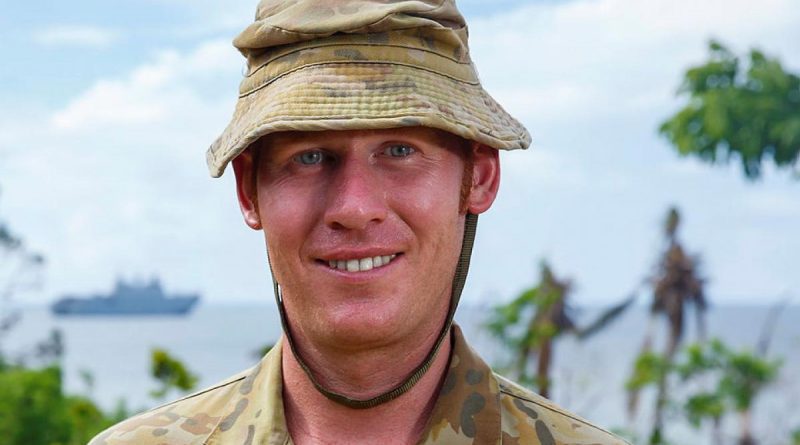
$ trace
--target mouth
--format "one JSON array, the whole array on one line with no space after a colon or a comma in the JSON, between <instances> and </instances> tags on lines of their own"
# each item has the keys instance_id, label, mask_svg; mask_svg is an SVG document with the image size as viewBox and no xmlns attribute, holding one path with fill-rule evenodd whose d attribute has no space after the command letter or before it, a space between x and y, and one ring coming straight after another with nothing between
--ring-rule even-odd
<instances>
[{"instance_id":1,"label":"mouth","mask_svg":"<svg viewBox=\"0 0 800 445\"><path fill-rule=\"evenodd\" d=\"M378 268L387 266L397 258L399 254L393 254L389 255L383 255L371 257L349 259L329 260L317 260L320 262L326 264L329 268L340 271L351 272L366 272Z\"/></svg>"}]
</instances>

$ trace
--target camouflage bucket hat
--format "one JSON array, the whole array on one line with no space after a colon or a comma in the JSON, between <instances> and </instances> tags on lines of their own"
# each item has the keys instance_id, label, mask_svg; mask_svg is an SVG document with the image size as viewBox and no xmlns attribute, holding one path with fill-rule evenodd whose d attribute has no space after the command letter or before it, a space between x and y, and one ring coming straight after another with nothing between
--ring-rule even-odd
<instances>
[{"instance_id":1,"label":"camouflage bucket hat","mask_svg":"<svg viewBox=\"0 0 800 445\"><path fill-rule=\"evenodd\" d=\"M256 20L234 40L234 44L247 59L248 69L240 87L239 99L231 122L206 154L211 176L220 177L228 162L262 136L279 131L299 131L377 129L411 126L433 127L499 149L524 149L530 145L530 137L526 129L505 111L482 87L469 55L466 25L453 0L262 0L257 9Z\"/></svg>"}]
</instances>

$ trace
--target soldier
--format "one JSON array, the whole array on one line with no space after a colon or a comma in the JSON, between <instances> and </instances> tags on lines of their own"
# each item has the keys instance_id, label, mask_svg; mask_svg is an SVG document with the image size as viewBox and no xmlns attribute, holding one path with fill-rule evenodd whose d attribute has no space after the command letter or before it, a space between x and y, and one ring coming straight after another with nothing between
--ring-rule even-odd
<instances>
[{"instance_id":1,"label":"soldier","mask_svg":"<svg viewBox=\"0 0 800 445\"><path fill-rule=\"evenodd\" d=\"M499 187L499 150L528 148L530 135L482 89L467 49L467 26L452 0L261 0L255 21L233 43L249 61L233 120L206 155L212 177L220 176L229 162L233 163L240 206L246 225L264 232L284 337L257 366L204 391L131 418L98 435L90 444L429 444L623 444L621 440L494 373L467 344L453 317L466 277L478 215L490 208Z\"/></svg>"}]
</instances>

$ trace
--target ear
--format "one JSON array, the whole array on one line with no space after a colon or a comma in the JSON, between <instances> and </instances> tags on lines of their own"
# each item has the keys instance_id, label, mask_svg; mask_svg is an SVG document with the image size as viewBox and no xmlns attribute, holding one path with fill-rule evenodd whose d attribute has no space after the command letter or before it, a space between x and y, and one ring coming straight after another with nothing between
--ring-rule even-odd
<instances>
[{"instance_id":1,"label":"ear","mask_svg":"<svg viewBox=\"0 0 800 445\"><path fill-rule=\"evenodd\" d=\"M499 187L500 177L500 172L499 155L498 150L474 141L471 146L473 158L472 187L467 202L467 208L469 212L477 215L484 212L490 208L496 198Z\"/></svg>"},{"instance_id":2,"label":"ear","mask_svg":"<svg viewBox=\"0 0 800 445\"><path fill-rule=\"evenodd\" d=\"M243 152L233 159L232 164L234 170L236 181L236 188L239 205L245 222L249 227L255 230L260 230L262 227L258 210L257 192L256 190L257 184L255 160L252 149L248 148Z\"/></svg>"}]
</instances>

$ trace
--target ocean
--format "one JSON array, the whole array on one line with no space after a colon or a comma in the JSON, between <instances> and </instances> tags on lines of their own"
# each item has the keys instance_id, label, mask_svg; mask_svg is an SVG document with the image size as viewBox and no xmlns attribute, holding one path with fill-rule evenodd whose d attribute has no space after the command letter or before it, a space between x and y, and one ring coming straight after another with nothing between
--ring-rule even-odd
<instances>
[{"instance_id":1,"label":"ocean","mask_svg":"<svg viewBox=\"0 0 800 445\"><path fill-rule=\"evenodd\" d=\"M256 351L279 338L281 328L277 312L272 305L249 305L233 306L200 304L188 317L55 317L44 307L24 309L21 321L0 344L4 351L12 356L30 350L54 328L63 333L65 349L62 361L66 390L72 394L87 394L109 410L123 400L128 408L138 410L158 404L148 393L158 386L150 376L149 365L151 348L163 348L180 359L200 377L198 390L253 365L257 360ZM582 342L568 336L558 340L555 349L552 399L598 424L611 428L633 427L643 433L649 423L649 412L644 409L632 423L626 418L624 386L648 325L648 313L644 307L635 307L606 330ZM754 425L762 445L787 444L790 431L800 428L800 307L787 307L775 324L770 356L783 358L779 380L765 390L757 402ZM709 337L719 337L736 348L753 348L769 312L768 306L711 307L708 316ZM501 346L482 326L488 311L485 307L460 307L456 318L467 338L489 363L498 364L508 357ZM693 430L684 421L675 407L668 418L668 433L675 443L705 444L710 435L707 430ZM726 437L733 443L738 425L732 416L725 424ZM579 320L590 320L599 311L588 308L580 313ZM652 405L652 393L644 393L642 408ZM679 395L683 389L677 383L672 393ZM87 373L93 377L91 386L82 375ZM663 341L665 329L659 329L658 341ZM687 340L693 340L693 329L689 329Z\"/></svg>"}]
</instances>

